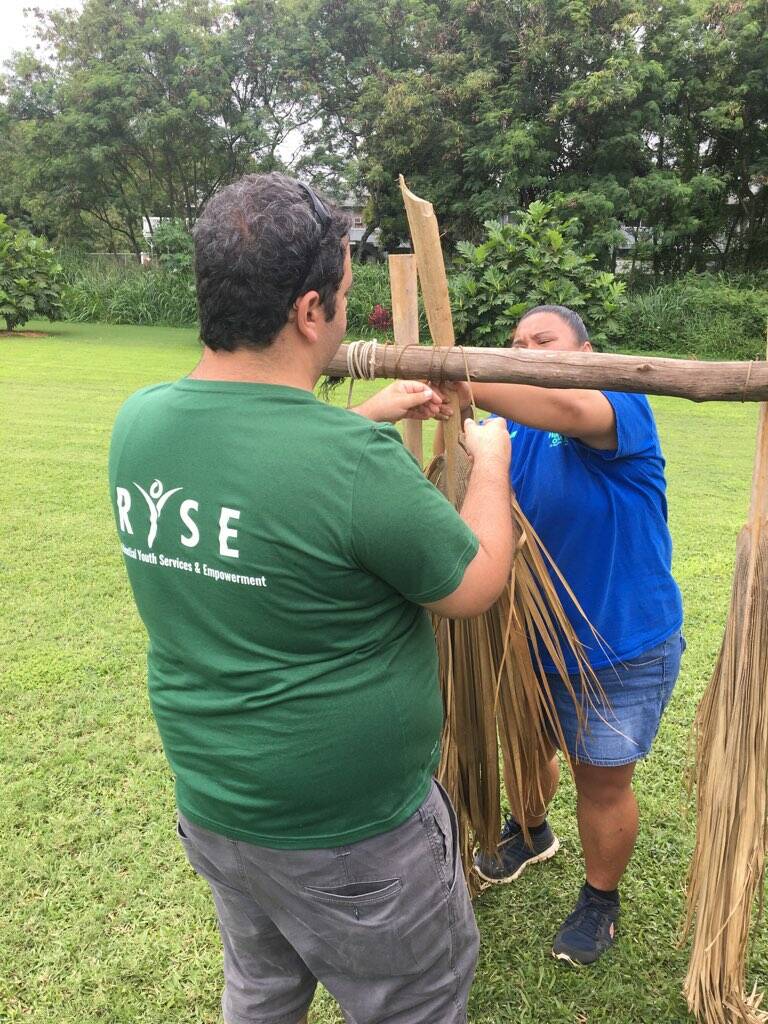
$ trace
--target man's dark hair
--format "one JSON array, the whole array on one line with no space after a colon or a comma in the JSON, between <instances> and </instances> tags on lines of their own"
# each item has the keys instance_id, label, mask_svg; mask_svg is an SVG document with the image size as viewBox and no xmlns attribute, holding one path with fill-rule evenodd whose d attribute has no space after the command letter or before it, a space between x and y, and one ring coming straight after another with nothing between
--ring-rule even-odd
<instances>
[{"instance_id":1,"label":"man's dark hair","mask_svg":"<svg viewBox=\"0 0 768 1024\"><path fill-rule=\"evenodd\" d=\"M572 329L578 343L582 344L590 339L583 320L579 314L570 308L560 305L541 305L528 310L520 319L519 323L522 323L525 319L534 314L541 313L551 313L556 315Z\"/></svg>"},{"instance_id":2,"label":"man's dark hair","mask_svg":"<svg viewBox=\"0 0 768 1024\"><path fill-rule=\"evenodd\" d=\"M327 321L335 315L337 293L344 273L345 238L350 230L347 215L322 201L308 188L280 173L249 175L219 191L208 203L194 229L196 282L201 338L210 349L232 351L240 347L267 348L286 323L294 300L311 290L318 291Z\"/></svg>"}]
</instances>

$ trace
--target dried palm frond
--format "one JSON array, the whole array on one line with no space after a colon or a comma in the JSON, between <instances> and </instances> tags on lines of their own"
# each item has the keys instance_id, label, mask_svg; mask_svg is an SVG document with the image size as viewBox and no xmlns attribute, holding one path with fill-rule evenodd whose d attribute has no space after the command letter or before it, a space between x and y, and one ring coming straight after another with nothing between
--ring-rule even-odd
<instances>
[{"instance_id":1,"label":"dried palm frond","mask_svg":"<svg viewBox=\"0 0 768 1024\"><path fill-rule=\"evenodd\" d=\"M535 640L546 648L576 706L582 723L591 689L603 697L572 626L566 616L547 567L547 562L578 608L578 604L512 496L513 518L519 541L510 585L497 603L486 614L467 620L447 620L435 615L434 626L438 646L445 713L440 779L452 799L459 819L462 862L469 878L474 840L485 853L495 850L500 828L499 737L504 764L505 784L513 813L523 825L525 841L532 841L525 824L526 814L544 803L539 780L552 738L565 752L565 744L544 669L535 651ZM446 348L455 345L451 309L438 226L432 204L411 193L401 175L400 184L412 238L427 319L435 345ZM461 509L470 472L470 460L459 439L458 399L451 396L453 415L444 427L445 453L428 466L427 475L456 507ZM578 695L567 672L562 649L563 642L574 652L582 685Z\"/></svg>"},{"instance_id":2,"label":"dried palm frond","mask_svg":"<svg viewBox=\"0 0 768 1024\"><path fill-rule=\"evenodd\" d=\"M449 620L436 615L433 620L438 648L445 713L439 778L453 800L459 818L462 860L468 877L475 843L485 852L495 851L500 827L499 746L503 757L506 790L514 816L523 824L526 842L531 840L524 823L527 815L544 804L539 781L553 741L568 755L548 683L533 638L546 648L583 721L588 701L604 698L577 636L564 611L548 567L552 564L513 495L512 510L517 547L510 583L494 606L482 616L464 620ZM453 453L456 481L455 507L462 507L470 472L470 458L460 444ZM427 469L427 477L446 494L446 456L438 456ZM580 686L575 688L567 671L563 651L563 643L573 652L579 667ZM572 599L576 600L556 569L552 569Z\"/></svg>"},{"instance_id":3,"label":"dried palm frond","mask_svg":"<svg viewBox=\"0 0 768 1024\"><path fill-rule=\"evenodd\" d=\"M700 704L695 721L697 804L697 838L689 876L685 933L693 932L692 952L684 989L691 1010L706 1024L756 1024L768 1021L768 1013L760 1007L763 994L745 991L745 974L755 897L762 911L768 816L768 406L761 405L750 519L738 536L733 587L723 642L710 684Z\"/></svg>"}]
</instances>

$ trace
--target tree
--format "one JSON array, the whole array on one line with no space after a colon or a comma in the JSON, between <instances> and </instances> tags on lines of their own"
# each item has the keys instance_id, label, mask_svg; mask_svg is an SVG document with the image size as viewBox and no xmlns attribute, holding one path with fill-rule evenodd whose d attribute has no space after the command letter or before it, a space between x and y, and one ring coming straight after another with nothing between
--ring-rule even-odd
<instances>
[{"instance_id":1,"label":"tree","mask_svg":"<svg viewBox=\"0 0 768 1024\"><path fill-rule=\"evenodd\" d=\"M367 222L393 247L408 235L396 178L403 172L414 189L436 203L448 250L460 239L480 239L485 222L544 199L561 220L579 219L582 239L601 265L614 270L618 251L632 241L633 253L659 276L709 267L736 268L768 264L768 10L764 0L345 0L87 0L80 16L54 12L41 22L43 38L53 50L51 61L20 54L2 86L7 100L0 112L7 180L0 185L0 206L18 221L59 240L96 239L110 247L143 248L142 217L180 218L189 227L212 192L245 172L289 166L336 196L368 196Z\"/></svg>"},{"instance_id":2,"label":"tree","mask_svg":"<svg viewBox=\"0 0 768 1024\"><path fill-rule=\"evenodd\" d=\"M410 59L376 64L376 49L367 62L370 73L362 86L345 94L359 138L355 158L372 197L373 214L390 242L406 234L396 182L400 171L438 207L446 242L479 236L483 222L541 199L555 199L562 218L579 217L584 238L604 266L612 267L628 230L657 275L704 267L714 261L725 267L767 262L768 103L768 41L765 0L670 0L662 4L629 0L457 0L427 8L411 3ZM382 15L381 49L387 52L386 10ZM366 66L366 58L358 52L357 67ZM339 0L334 8L345 12L348 4Z\"/></svg>"},{"instance_id":3,"label":"tree","mask_svg":"<svg viewBox=\"0 0 768 1024\"><path fill-rule=\"evenodd\" d=\"M262 0L228 6L209 0L89 0L78 17L69 12L51 12L42 23L41 34L55 54L49 65L23 54L14 65L7 86L9 111L14 121L11 144L18 173L17 191L35 218L55 209L58 238L97 234L112 249L128 247L138 254L144 246L142 226L152 217L176 217L191 225L210 196L220 187L247 172L279 166L278 147L293 122L301 123L302 96L289 69L278 64L289 45L293 22L284 4Z\"/></svg>"},{"instance_id":4,"label":"tree","mask_svg":"<svg viewBox=\"0 0 768 1024\"><path fill-rule=\"evenodd\" d=\"M438 207L447 239L479 236L483 222L556 193L587 189L581 174L608 176L628 164L627 146L642 147L638 139L627 141L626 108L640 87L641 78L634 37L637 30L631 0L478 0L468 5L457 0L446 7L437 30L427 35L419 68L372 80L364 97L366 120L363 162L379 189L379 205L388 212L399 208L395 170L402 170ZM619 129L625 142L605 148L605 125ZM578 95L579 86L591 76L597 76L589 95Z\"/></svg>"},{"instance_id":5,"label":"tree","mask_svg":"<svg viewBox=\"0 0 768 1024\"><path fill-rule=\"evenodd\" d=\"M715 260L721 268L750 266L768 259L768 77L768 9L762 0L711 0L703 4L679 1L649 8L645 55L664 69L654 94L647 98L652 114L648 144L657 181L650 191L654 206L646 212L645 225L654 233L653 248L658 270L700 268L704 260ZM685 212L690 224L676 226L660 214L681 203L670 178L675 177L690 190ZM665 179L673 193L663 212L657 203Z\"/></svg>"},{"instance_id":6,"label":"tree","mask_svg":"<svg viewBox=\"0 0 768 1024\"><path fill-rule=\"evenodd\" d=\"M0 214L0 316L4 316L8 332L21 326L34 316L58 320L61 311L62 269L53 250L47 246L44 240L36 237L25 229L15 230L8 223L4 214Z\"/></svg>"}]
</instances>

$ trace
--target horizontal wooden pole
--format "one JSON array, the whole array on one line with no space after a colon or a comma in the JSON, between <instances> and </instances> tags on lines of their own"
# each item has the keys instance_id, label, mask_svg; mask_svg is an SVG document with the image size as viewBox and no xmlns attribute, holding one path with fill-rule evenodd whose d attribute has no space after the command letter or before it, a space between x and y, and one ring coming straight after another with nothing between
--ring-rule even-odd
<instances>
[{"instance_id":1,"label":"horizontal wooden pole","mask_svg":"<svg viewBox=\"0 0 768 1024\"><path fill-rule=\"evenodd\" d=\"M421 346L398 347L375 343L373 364L375 378L401 378L440 381L469 379L479 383L519 383L551 388L576 388L641 393L685 398L695 402L712 401L768 401L768 361L740 362L712 362L664 358L653 358L575 351L544 352L523 349L453 348ZM329 376L348 377L347 345L341 345L325 371ZM366 350L365 367L370 368L370 350Z\"/></svg>"}]
</instances>

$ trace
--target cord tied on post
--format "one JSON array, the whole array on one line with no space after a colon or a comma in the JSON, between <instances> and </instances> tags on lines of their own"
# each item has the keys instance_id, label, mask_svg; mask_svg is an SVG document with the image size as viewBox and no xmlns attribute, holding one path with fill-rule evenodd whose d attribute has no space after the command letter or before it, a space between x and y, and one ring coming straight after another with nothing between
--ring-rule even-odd
<instances>
[{"instance_id":1,"label":"cord tied on post","mask_svg":"<svg viewBox=\"0 0 768 1024\"><path fill-rule=\"evenodd\" d=\"M346 347L346 352L348 376L354 380L359 379L372 380L376 379L376 356L377 340L360 340L349 343Z\"/></svg>"},{"instance_id":2,"label":"cord tied on post","mask_svg":"<svg viewBox=\"0 0 768 1024\"><path fill-rule=\"evenodd\" d=\"M372 381L376 379L376 352L377 342L375 338L371 340L360 340L352 342L345 346L346 353L347 375L349 379L349 387L347 401L347 409L351 408L353 387L355 380L363 379Z\"/></svg>"}]
</instances>

